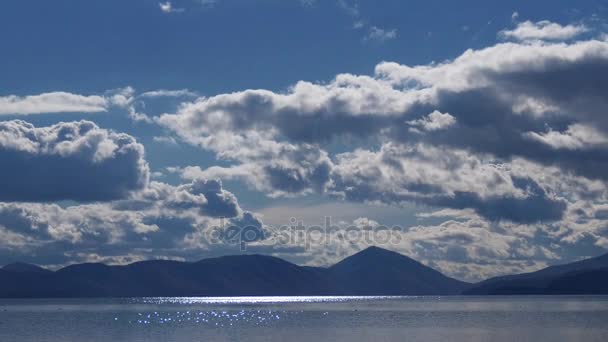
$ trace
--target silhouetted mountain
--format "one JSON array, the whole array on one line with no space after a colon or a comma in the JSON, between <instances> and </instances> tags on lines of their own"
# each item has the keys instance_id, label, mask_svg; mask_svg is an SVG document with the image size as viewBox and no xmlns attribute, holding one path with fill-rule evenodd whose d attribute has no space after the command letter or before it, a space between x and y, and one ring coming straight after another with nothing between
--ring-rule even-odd
<instances>
[{"instance_id":1,"label":"silhouetted mountain","mask_svg":"<svg viewBox=\"0 0 608 342\"><path fill-rule=\"evenodd\" d=\"M6 265L0 269L7 271L12 272L37 273L45 273L52 272L36 265L18 262L17 263L13 263Z\"/></svg>"},{"instance_id":2,"label":"silhouetted mountain","mask_svg":"<svg viewBox=\"0 0 608 342\"><path fill-rule=\"evenodd\" d=\"M546 290L546 294L565 294L588 295L604 295L608 294L608 267L600 269L576 272L572 272L552 280Z\"/></svg>"},{"instance_id":3,"label":"silhouetted mountain","mask_svg":"<svg viewBox=\"0 0 608 342\"><path fill-rule=\"evenodd\" d=\"M441 273L401 254L376 247L370 247L365 250L347 258L332 266L328 269L332 283L338 286L337 293L348 295L372 295L376 294L393 295L407 294L412 295L443 295L458 294L470 284L447 277Z\"/></svg>"},{"instance_id":4,"label":"silhouetted mountain","mask_svg":"<svg viewBox=\"0 0 608 342\"><path fill-rule=\"evenodd\" d=\"M0 269L0 297L119 297L142 296L248 296L317 295L447 295L459 293L467 284L447 277L436 271L400 254L373 247L356 254L329 268L299 266L271 256L251 255L228 256L202 260L198 262L159 261L145 261L123 266L111 266L90 263L74 265L52 272L36 267L11 267Z\"/></svg>"},{"instance_id":5,"label":"silhouetted mountain","mask_svg":"<svg viewBox=\"0 0 608 342\"><path fill-rule=\"evenodd\" d=\"M545 294L608 294L608 281L605 273L608 271L608 253L601 256L567 264L548 267L535 272L491 278L476 284L465 290L462 294L473 295Z\"/></svg>"}]
</instances>

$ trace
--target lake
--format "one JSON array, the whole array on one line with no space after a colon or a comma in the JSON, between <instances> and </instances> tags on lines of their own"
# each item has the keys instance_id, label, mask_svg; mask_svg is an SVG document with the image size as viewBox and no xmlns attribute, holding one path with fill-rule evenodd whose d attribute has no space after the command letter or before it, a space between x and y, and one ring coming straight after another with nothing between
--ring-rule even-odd
<instances>
[{"instance_id":1,"label":"lake","mask_svg":"<svg viewBox=\"0 0 608 342\"><path fill-rule=\"evenodd\" d=\"M519 297L244 297L222 298L136 298L114 299L0 299L0 341L59 341L63 342L132 341L338 341L519 341L608 341L608 296L523 296Z\"/></svg>"}]
</instances>

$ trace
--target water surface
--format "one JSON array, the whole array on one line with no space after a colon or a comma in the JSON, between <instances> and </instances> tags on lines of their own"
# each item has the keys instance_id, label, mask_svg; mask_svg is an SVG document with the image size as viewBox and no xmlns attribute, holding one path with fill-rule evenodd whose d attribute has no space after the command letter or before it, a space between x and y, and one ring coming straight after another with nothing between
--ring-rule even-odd
<instances>
[{"instance_id":1,"label":"water surface","mask_svg":"<svg viewBox=\"0 0 608 342\"><path fill-rule=\"evenodd\" d=\"M608 296L522 297L244 297L222 298L166 298L84 299L0 299L0 341L92 341L301 341L493 341L608 341Z\"/></svg>"}]
</instances>

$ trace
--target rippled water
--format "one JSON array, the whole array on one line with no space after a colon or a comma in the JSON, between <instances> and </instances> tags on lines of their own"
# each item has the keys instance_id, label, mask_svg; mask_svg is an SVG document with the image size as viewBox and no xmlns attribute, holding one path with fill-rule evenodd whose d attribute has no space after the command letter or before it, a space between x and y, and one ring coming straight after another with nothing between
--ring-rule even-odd
<instances>
[{"instance_id":1,"label":"rippled water","mask_svg":"<svg viewBox=\"0 0 608 342\"><path fill-rule=\"evenodd\" d=\"M0 300L0 341L254 341L493 341L608 341L608 297L577 297L244 297L222 298L165 298L93 299L22 299Z\"/></svg>"}]
</instances>

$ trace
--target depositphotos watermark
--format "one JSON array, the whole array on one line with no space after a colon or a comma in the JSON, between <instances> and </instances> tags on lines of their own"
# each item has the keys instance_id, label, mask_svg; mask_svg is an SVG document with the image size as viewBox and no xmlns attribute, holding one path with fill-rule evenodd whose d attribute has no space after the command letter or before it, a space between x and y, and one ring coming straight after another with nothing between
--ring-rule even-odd
<instances>
[{"instance_id":1,"label":"depositphotos watermark","mask_svg":"<svg viewBox=\"0 0 608 342\"><path fill-rule=\"evenodd\" d=\"M205 231L205 237L208 242L234 245L239 246L242 251L246 251L248 244L262 241L280 246L299 246L309 250L311 246L328 245L336 242L357 244L378 245L399 244L403 239L402 234L405 230L400 226L386 226L367 221L363 221L346 224L342 222L336 225L332 224L331 216L325 216L323 225L306 225L303 220L298 220L292 217L289 225L271 226L262 227L255 225L236 225L225 219L221 218L219 226L213 226Z\"/></svg>"}]
</instances>

